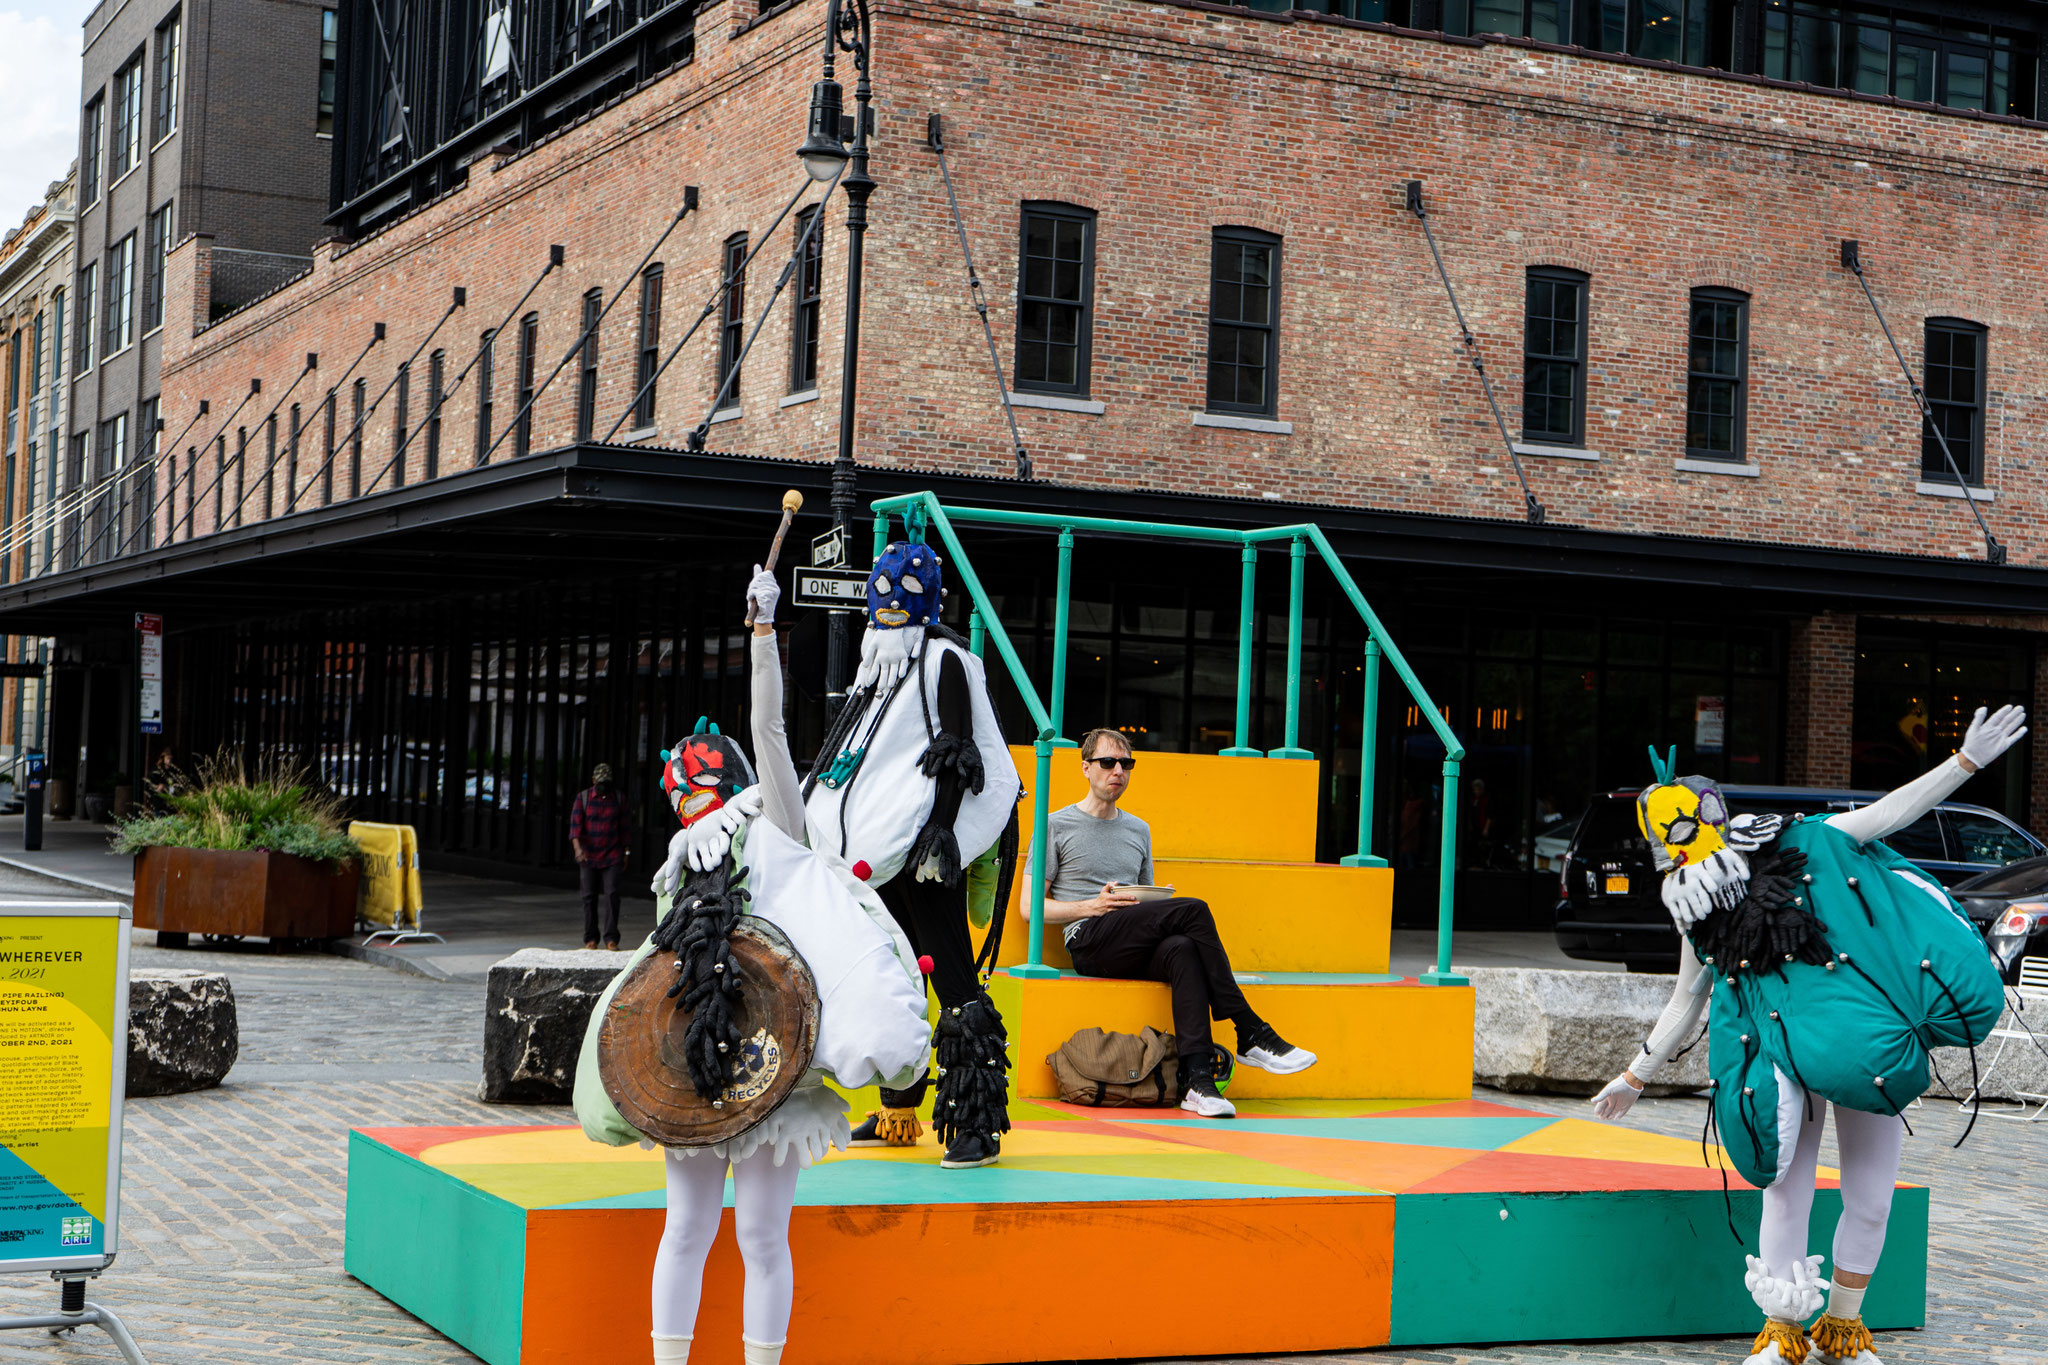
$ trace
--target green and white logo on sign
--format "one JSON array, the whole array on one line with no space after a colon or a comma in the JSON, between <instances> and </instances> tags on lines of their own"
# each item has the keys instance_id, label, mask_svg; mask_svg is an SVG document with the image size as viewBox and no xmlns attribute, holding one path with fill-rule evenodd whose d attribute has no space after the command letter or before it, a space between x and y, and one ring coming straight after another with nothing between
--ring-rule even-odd
<instances>
[{"instance_id":1,"label":"green and white logo on sign","mask_svg":"<svg viewBox=\"0 0 2048 1365\"><path fill-rule=\"evenodd\" d=\"M61 1246L89 1246L92 1240L93 1220L90 1216L75 1216L61 1219Z\"/></svg>"}]
</instances>

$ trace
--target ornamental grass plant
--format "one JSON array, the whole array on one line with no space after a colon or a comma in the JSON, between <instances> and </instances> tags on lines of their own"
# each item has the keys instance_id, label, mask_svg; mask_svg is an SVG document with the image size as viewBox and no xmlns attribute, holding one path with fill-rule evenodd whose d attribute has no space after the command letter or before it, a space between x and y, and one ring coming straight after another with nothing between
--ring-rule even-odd
<instances>
[{"instance_id":1,"label":"ornamental grass plant","mask_svg":"<svg viewBox=\"0 0 2048 1365\"><path fill-rule=\"evenodd\" d=\"M225 750L201 762L191 777L174 768L156 770L153 795L159 810L121 821L112 846L119 853L133 853L149 847L178 847L235 851L271 851L344 866L361 863L363 849L346 831L348 822L341 800L313 786L304 768L268 759L259 760L253 772L245 768L239 754Z\"/></svg>"}]
</instances>

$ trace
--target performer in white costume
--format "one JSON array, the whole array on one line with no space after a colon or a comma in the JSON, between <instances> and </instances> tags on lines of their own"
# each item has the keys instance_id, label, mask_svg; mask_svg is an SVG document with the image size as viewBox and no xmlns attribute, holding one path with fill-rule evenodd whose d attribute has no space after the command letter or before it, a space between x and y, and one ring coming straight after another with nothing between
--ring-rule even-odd
<instances>
[{"instance_id":1,"label":"performer in white costume","mask_svg":"<svg viewBox=\"0 0 2048 1365\"><path fill-rule=\"evenodd\" d=\"M968 926L968 866L989 857L1014 867L1016 805L1022 786L997 721L982 664L939 619L944 597L942 556L917 539L890 544L876 560L868 581L868 623L853 692L827 735L804 792L810 844L866 873L916 949L930 958L931 983L941 1007L936 1038L938 1081L933 1118L948 1169L985 1166L999 1159L1001 1134L1008 1130L1006 1030L980 981ZM882 1090L882 1108L853 1131L854 1145L911 1145L919 1137L918 1113L929 1079L921 1076L913 1086ZM1004 912L999 892L993 915Z\"/></svg>"},{"instance_id":2,"label":"performer in white costume","mask_svg":"<svg viewBox=\"0 0 2048 1365\"><path fill-rule=\"evenodd\" d=\"M1702 777L1673 778L1668 761L1638 802L1639 821L1664 874L1663 898L1681 931L1681 967L1671 1000L1635 1061L1591 1102L1601 1119L1620 1119L1694 1026L1713 997L1709 1033L1714 1115L1726 1155L1745 1179L1763 1189L1759 1255L1749 1258L1745 1282L1766 1318L1748 1365L1879 1363L1861 1316L1864 1296L1883 1247L1904 1134L1901 1112L1927 1085L1929 1046L1976 1046L2004 1011L2004 995L1980 935L1937 883L1879 842L1922 817L2025 734L2023 710L2008 706L1988 718L1980 707L1956 756L1869 806L1784 825L1778 816L1730 815L1717 787ZM1840 1151L1842 1213L1832 1242L1832 1280L1821 1277L1822 1256L1808 1253L1808 1224L1823 1125L1831 1107Z\"/></svg>"},{"instance_id":3,"label":"performer in white costume","mask_svg":"<svg viewBox=\"0 0 2048 1365\"><path fill-rule=\"evenodd\" d=\"M762 1059L732 1022L743 997L730 936L750 916L773 926L799 954L817 988L818 1016L811 1068L775 1109L737 1135L708 1145L667 1147L667 1220L652 1272L652 1342L655 1365L686 1365L698 1315L703 1267L720 1222L728 1167L733 1177L736 1233L746 1269L742 1342L747 1365L778 1365L786 1338L795 1286L787 1234L799 1171L850 1138L843 1101L823 1083L828 1077L847 1089L921 1075L930 1054L924 988L913 951L878 897L841 863L804 847L802 794L784 733L782 674L773 620L780 593L773 575L758 570L747 591L755 612L752 642L752 735L762 774L756 784L744 753L728 738L702 730L666 754L665 786L683 825L653 886L666 911L656 930L595 1010L576 1081L576 1108L587 1134L614 1145L645 1139L624 1120L600 1083L599 1033L616 994L644 958L672 958L681 1008L690 1011L681 1047L686 1075L668 1078L717 1110L749 1093Z\"/></svg>"}]
</instances>

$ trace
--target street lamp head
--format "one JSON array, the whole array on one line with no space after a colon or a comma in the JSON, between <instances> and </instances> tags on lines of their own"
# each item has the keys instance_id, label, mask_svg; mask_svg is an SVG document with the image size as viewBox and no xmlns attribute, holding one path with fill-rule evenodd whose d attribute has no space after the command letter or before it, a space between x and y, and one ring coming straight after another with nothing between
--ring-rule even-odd
<instances>
[{"instance_id":1,"label":"street lamp head","mask_svg":"<svg viewBox=\"0 0 2048 1365\"><path fill-rule=\"evenodd\" d=\"M826 182L835 178L849 155L840 136L842 117L842 93L840 85L834 80L826 79L813 83L807 136L798 152L809 175L816 181Z\"/></svg>"}]
</instances>

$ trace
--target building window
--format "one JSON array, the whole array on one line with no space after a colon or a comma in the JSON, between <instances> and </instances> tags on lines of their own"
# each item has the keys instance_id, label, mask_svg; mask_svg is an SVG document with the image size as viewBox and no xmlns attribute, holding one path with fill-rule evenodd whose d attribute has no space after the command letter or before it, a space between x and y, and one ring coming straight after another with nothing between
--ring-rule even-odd
<instances>
[{"instance_id":1,"label":"building window","mask_svg":"<svg viewBox=\"0 0 2048 1365\"><path fill-rule=\"evenodd\" d=\"M496 5L487 11L484 19L482 68L479 80L480 86L487 86L507 76L511 72L512 56L512 25L509 5Z\"/></svg>"},{"instance_id":2,"label":"building window","mask_svg":"<svg viewBox=\"0 0 2048 1365\"><path fill-rule=\"evenodd\" d=\"M1570 42L1570 6L1566 0L1443 0L1443 30L1456 34L1494 33L1556 43Z\"/></svg>"},{"instance_id":3,"label":"building window","mask_svg":"<svg viewBox=\"0 0 2048 1365\"><path fill-rule=\"evenodd\" d=\"M592 439L596 410L599 355L598 325L603 309L603 289L590 289L583 298L581 336L579 347L576 422L576 440L586 442Z\"/></svg>"},{"instance_id":4,"label":"building window","mask_svg":"<svg viewBox=\"0 0 2048 1365\"><path fill-rule=\"evenodd\" d=\"M79 197L81 206L90 206L99 199L101 158L104 129L104 95L95 95L85 106L81 122L80 180Z\"/></svg>"},{"instance_id":5,"label":"building window","mask_svg":"<svg viewBox=\"0 0 2048 1365\"><path fill-rule=\"evenodd\" d=\"M76 351L75 368L80 374L91 369L94 363L93 338L96 334L97 262L90 262L81 267L77 289L76 315L74 325Z\"/></svg>"},{"instance_id":6,"label":"building window","mask_svg":"<svg viewBox=\"0 0 2048 1365\"><path fill-rule=\"evenodd\" d=\"M320 474L322 506L329 505L333 502L334 465L337 452L336 439L338 391L330 389L325 402L323 441L324 454Z\"/></svg>"},{"instance_id":7,"label":"building window","mask_svg":"<svg viewBox=\"0 0 2048 1365\"><path fill-rule=\"evenodd\" d=\"M428 390L427 398L429 409L426 424L425 465L424 478L431 479L437 478L441 437L441 407L445 391L445 351L437 348L429 357Z\"/></svg>"},{"instance_id":8,"label":"building window","mask_svg":"<svg viewBox=\"0 0 2048 1365\"><path fill-rule=\"evenodd\" d=\"M164 310L163 292L165 263L172 226L172 205L166 204L150 215L147 227L147 238L144 259L143 304L142 328L146 334L162 326Z\"/></svg>"},{"instance_id":9,"label":"building window","mask_svg":"<svg viewBox=\"0 0 2048 1365\"><path fill-rule=\"evenodd\" d=\"M181 24L179 16L174 15L158 27L156 40L155 93L155 140L160 141L176 130L179 105L178 83L181 58Z\"/></svg>"},{"instance_id":10,"label":"building window","mask_svg":"<svg viewBox=\"0 0 2048 1365\"><path fill-rule=\"evenodd\" d=\"M1762 73L1771 77L1916 101L2031 118L2035 116L2038 38L2030 32L1998 29L1921 10L1858 9L1846 12L1837 7L1798 0L1769 0L1764 10Z\"/></svg>"},{"instance_id":11,"label":"building window","mask_svg":"<svg viewBox=\"0 0 2048 1365\"><path fill-rule=\"evenodd\" d=\"M109 181L117 181L140 161L143 96L143 56L138 53L116 73L113 84L113 135L109 148Z\"/></svg>"},{"instance_id":12,"label":"building window","mask_svg":"<svg viewBox=\"0 0 2048 1365\"><path fill-rule=\"evenodd\" d=\"M1092 280L1096 215L1092 211L1054 203L1027 203L1022 207L1015 390L1083 396L1089 394L1092 322Z\"/></svg>"},{"instance_id":13,"label":"building window","mask_svg":"<svg viewBox=\"0 0 2048 1365\"><path fill-rule=\"evenodd\" d=\"M662 263L654 263L643 273L639 313L639 333L634 424L637 430L654 426L655 415L656 378L660 362L659 354L664 272Z\"/></svg>"},{"instance_id":14,"label":"building window","mask_svg":"<svg viewBox=\"0 0 2048 1365\"><path fill-rule=\"evenodd\" d=\"M150 398L141 403L141 423L138 435L138 455L143 463L142 472L129 497L133 504L133 531L125 534L139 537L137 550L151 549L154 542L154 508L159 447L162 439L161 398ZM125 535L116 552L128 544Z\"/></svg>"},{"instance_id":15,"label":"building window","mask_svg":"<svg viewBox=\"0 0 2048 1365\"><path fill-rule=\"evenodd\" d=\"M410 363L401 363L395 375L393 394L393 437L394 447L392 460L395 486L402 487L406 481L405 458L407 445L410 372Z\"/></svg>"},{"instance_id":16,"label":"building window","mask_svg":"<svg viewBox=\"0 0 2048 1365\"><path fill-rule=\"evenodd\" d=\"M476 366L478 390L475 463L482 464L488 457L492 442L495 344L495 330L482 333Z\"/></svg>"},{"instance_id":17,"label":"building window","mask_svg":"<svg viewBox=\"0 0 2048 1365\"><path fill-rule=\"evenodd\" d=\"M365 416L367 383L365 379L357 378L352 387L352 421L349 435L350 453L348 496L353 499L361 493L363 431Z\"/></svg>"},{"instance_id":18,"label":"building window","mask_svg":"<svg viewBox=\"0 0 2048 1365\"><path fill-rule=\"evenodd\" d=\"M1735 291L1707 288L1692 290L1690 314L1686 450L1687 456L1741 461L1745 456L1747 297Z\"/></svg>"},{"instance_id":19,"label":"building window","mask_svg":"<svg viewBox=\"0 0 2048 1365\"><path fill-rule=\"evenodd\" d=\"M1584 438L1584 370L1586 354L1586 304L1588 276L1578 271L1537 267L1527 272L1526 287L1523 434L1526 441L1580 446Z\"/></svg>"},{"instance_id":20,"label":"building window","mask_svg":"<svg viewBox=\"0 0 2048 1365\"><path fill-rule=\"evenodd\" d=\"M302 444L303 424L301 405L293 402L290 409L287 430L287 443L284 511L288 514L295 510Z\"/></svg>"},{"instance_id":21,"label":"building window","mask_svg":"<svg viewBox=\"0 0 2048 1365\"><path fill-rule=\"evenodd\" d=\"M538 338L538 313L528 313L522 321L516 363L516 391L518 410L515 420L514 449L515 458L527 455L530 450Z\"/></svg>"},{"instance_id":22,"label":"building window","mask_svg":"<svg viewBox=\"0 0 2048 1365\"><path fill-rule=\"evenodd\" d=\"M111 556L118 533L118 495L113 480L124 470L127 460L128 414L124 412L100 423L98 461L93 480L95 492L86 511L89 519L90 553L94 560L103 560Z\"/></svg>"},{"instance_id":23,"label":"building window","mask_svg":"<svg viewBox=\"0 0 2048 1365\"><path fill-rule=\"evenodd\" d=\"M824 224L819 207L810 207L799 216L796 228L799 258L796 264L796 291L792 312L790 393L814 391L818 384L819 342L822 318L823 241Z\"/></svg>"},{"instance_id":24,"label":"building window","mask_svg":"<svg viewBox=\"0 0 2048 1365\"><path fill-rule=\"evenodd\" d=\"M109 358L125 349L132 342L134 329L133 294L136 240L132 231L106 252L105 323L104 353Z\"/></svg>"},{"instance_id":25,"label":"building window","mask_svg":"<svg viewBox=\"0 0 2048 1365\"><path fill-rule=\"evenodd\" d=\"M1276 410L1277 332L1281 238L1250 228L1224 227L1213 233L1208 360L1207 405L1211 412L1272 416Z\"/></svg>"},{"instance_id":26,"label":"building window","mask_svg":"<svg viewBox=\"0 0 2048 1365\"><path fill-rule=\"evenodd\" d=\"M1731 68L1734 8L1717 0L1594 0L1593 7L1584 13L1594 28L1582 39L1594 49L1701 67Z\"/></svg>"},{"instance_id":27,"label":"building window","mask_svg":"<svg viewBox=\"0 0 2048 1365\"><path fill-rule=\"evenodd\" d=\"M721 410L737 407L740 400L740 360L744 339L745 301L745 267L747 260L747 233L738 233L727 239L722 254L724 276L728 287L721 316L719 358L717 375L721 386L718 405Z\"/></svg>"},{"instance_id":28,"label":"building window","mask_svg":"<svg viewBox=\"0 0 2048 1365\"><path fill-rule=\"evenodd\" d=\"M265 464L262 473L262 495L263 519L267 521L275 515L275 479L278 451L278 425L275 411L267 415L265 422Z\"/></svg>"},{"instance_id":29,"label":"building window","mask_svg":"<svg viewBox=\"0 0 2048 1365\"><path fill-rule=\"evenodd\" d=\"M1984 473L1983 452L1987 332L1983 326L1959 319L1935 318L1925 324L1925 391L1932 413L1932 424L1923 431L1921 468L1927 481L1955 482L1934 430L1939 429L1966 484L1982 486Z\"/></svg>"},{"instance_id":30,"label":"building window","mask_svg":"<svg viewBox=\"0 0 2048 1365\"><path fill-rule=\"evenodd\" d=\"M316 131L320 134L332 136L335 108L338 37L338 12L334 9L322 9L320 22L319 81Z\"/></svg>"}]
</instances>

